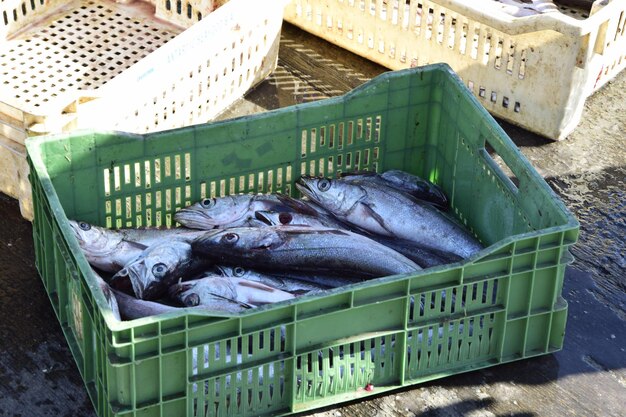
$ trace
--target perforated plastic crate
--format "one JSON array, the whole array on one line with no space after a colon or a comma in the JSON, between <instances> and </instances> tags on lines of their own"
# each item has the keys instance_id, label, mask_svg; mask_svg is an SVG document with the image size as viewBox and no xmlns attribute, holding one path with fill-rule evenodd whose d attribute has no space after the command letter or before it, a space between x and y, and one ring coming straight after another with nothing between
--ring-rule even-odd
<instances>
[{"instance_id":1,"label":"perforated plastic crate","mask_svg":"<svg viewBox=\"0 0 626 417\"><path fill-rule=\"evenodd\" d=\"M583 11L561 7L561 12L518 18L505 14L494 1L432 0L291 0L285 11L285 19L309 32L391 69L399 69L444 61L453 68L479 100L493 115L549 138L559 140L566 138L579 123L586 98L626 67L626 0L595 1L591 16Z\"/></svg>"},{"instance_id":2,"label":"perforated plastic crate","mask_svg":"<svg viewBox=\"0 0 626 417\"><path fill-rule=\"evenodd\" d=\"M28 144L35 208L33 227L37 268L99 416L259 416L282 415L367 396L439 377L561 350L568 305L561 296L565 267L571 258L567 249L577 240L578 223L496 123L447 66L439 65L384 74L343 96L236 119L145 135L90 131L31 139ZM294 182L301 174L332 175L355 169L404 169L432 180L448 192L453 212L487 247L467 260L406 275L386 277L255 309L236 315L209 316L187 310L125 322L115 321L71 230L67 219L80 219L108 227L170 225L175 211L203 197L245 192L295 192Z\"/></svg>"},{"instance_id":3,"label":"perforated plastic crate","mask_svg":"<svg viewBox=\"0 0 626 417\"><path fill-rule=\"evenodd\" d=\"M164 0L115 2L104 0L41 0L23 1L1 0L0 5L0 136L23 145L27 137L85 128L114 128L137 133L162 130L205 122L213 119L271 73L276 66L284 2L265 0L196 1ZM8 192L10 184L0 183L0 191Z\"/></svg>"}]
</instances>

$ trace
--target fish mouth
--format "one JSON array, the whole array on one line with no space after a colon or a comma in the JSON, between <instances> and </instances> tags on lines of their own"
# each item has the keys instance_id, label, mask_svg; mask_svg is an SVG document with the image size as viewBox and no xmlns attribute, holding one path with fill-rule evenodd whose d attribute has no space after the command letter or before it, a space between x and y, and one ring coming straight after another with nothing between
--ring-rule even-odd
<instances>
[{"instance_id":1,"label":"fish mouth","mask_svg":"<svg viewBox=\"0 0 626 417\"><path fill-rule=\"evenodd\" d=\"M135 292L136 297L143 300L148 295L154 292L149 283L144 284L145 279L143 278L146 273L146 269L144 265L131 265L124 268L115 274L111 279L112 284L126 280L130 281L134 294ZM150 288L147 295L145 292Z\"/></svg>"},{"instance_id":2,"label":"fish mouth","mask_svg":"<svg viewBox=\"0 0 626 417\"><path fill-rule=\"evenodd\" d=\"M81 246L88 244L83 235L84 231L80 228L78 221L70 220L69 223L70 226L74 235Z\"/></svg>"},{"instance_id":3,"label":"fish mouth","mask_svg":"<svg viewBox=\"0 0 626 417\"><path fill-rule=\"evenodd\" d=\"M176 212L174 216L174 220L179 223L189 228L198 229L212 229L217 227L213 219L204 212L204 211L192 208L183 208Z\"/></svg>"},{"instance_id":4,"label":"fish mouth","mask_svg":"<svg viewBox=\"0 0 626 417\"><path fill-rule=\"evenodd\" d=\"M316 193L314 191L311 185L310 186L311 181L316 178L309 176L301 176L295 183L296 187L301 193L310 198L315 200Z\"/></svg>"},{"instance_id":5,"label":"fish mouth","mask_svg":"<svg viewBox=\"0 0 626 417\"><path fill-rule=\"evenodd\" d=\"M193 288L193 284L183 283L176 283L178 284L171 285L168 290L168 292L169 296L175 299L179 298L181 294Z\"/></svg>"},{"instance_id":6,"label":"fish mouth","mask_svg":"<svg viewBox=\"0 0 626 417\"><path fill-rule=\"evenodd\" d=\"M77 239L80 235L79 230L80 230L77 222L73 220L69 220L68 222L72 230L77 237Z\"/></svg>"},{"instance_id":7,"label":"fish mouth","mask_svg":"<svg viewBox=\"0 0 626 417\"><path fill-rule=\"evenodd\" d=\"M193 292L189 292L194 288L194 284L186 283L179 283L170 286L168 290L169 297L187 307L192 307L196 306L200 304L200 299L199 295Z\"/></svg>"},{"instance_id":8,"label":"fish mouth","mask_svg":"<svg viewBox=\"0 0 626 417\"><path fill-rule=\"evenodd\" d=\"M158 281L154 281L149 283L144 287L143 294L144 299L153 300L159 298L163 293L164 287L162 283Z\"/></svg>"},{"instance_id":9,"label":"fish mouth","mask_svg":"<svg viewBox=\"0 0 626 417\"><path fill-rule=\"evenodd\" d=\"M191 243L192 252L196 254L207 256L214 261L219 259L222 256L231 252L231 247L220 244L220 240L227 229L215 229L197 238L193 241Z\"/></svg>"}]
</instances>

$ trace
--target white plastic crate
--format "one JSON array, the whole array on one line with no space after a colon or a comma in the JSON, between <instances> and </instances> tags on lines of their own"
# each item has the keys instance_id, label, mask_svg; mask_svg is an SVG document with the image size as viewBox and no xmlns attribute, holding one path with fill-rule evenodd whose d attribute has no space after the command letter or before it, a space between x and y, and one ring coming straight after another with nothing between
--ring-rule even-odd
<instances>
[{"instance_id":1,"label":"white plastic crate","mask_svg":"<svg viewBox=\"0 0 626 417\"><path fill-rule=\"evenodd\" d=\"M29 169L26 157L26 151L25 146L20 144L0 135L0 190L7 195L18 200L20 204L20 209L22 216L30 220L33 218L32 197L31 186L28 179Z\"/></svg>"},{"instance_id":2,"label":"white plastic crate","mask_svg":"<svg viewBox=\"0 0 626 417\"><path fill-rule=\"evenodd\" d=\"M285 2L272 0L156 0L150 2L94 0L0 0L0 137L23 146L27 137L86 128L114 129L140 133L169 129L212 120L272 72L276 68L279 40ZM0 183L0 191L11 194L14 190L7 175ZM9 142L3 149L13 149Z\"/></svg>"},{"instance_id":3,"label":"white plastic crate","mask_svg":"<svg viewBox=\"0 0 626 417\"><path fill-rule=\"evenodd\" d=\"M450 0L291 0L285 11L285 20L309 32L391 69L399 69L444 61L454 69L487 109L498 117L552 139L559 140L566 138L579 123L586 98L612 78L626 66L626 0L596 0L589 15L574 9L561 8L560 12L517 18L505 14L493 0L474 1Z\"/></svg>"}]
</instances>

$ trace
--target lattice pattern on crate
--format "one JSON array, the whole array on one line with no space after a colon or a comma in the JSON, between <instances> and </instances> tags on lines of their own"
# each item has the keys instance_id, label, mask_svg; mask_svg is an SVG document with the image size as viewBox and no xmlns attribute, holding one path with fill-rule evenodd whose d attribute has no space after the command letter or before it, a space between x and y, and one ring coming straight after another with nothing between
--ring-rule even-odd
<instances>
[{"instance_id":1,"label":"lattice pattern on crate","mask_svg":"<svg viewBox=\"0 0 626 417\"><path fill-rule=\"evenodd\" d=\"M337 122L328 125L302 130L300 142L300 147L302 160L300 166L300 175L334 176L346 171L370 170L377 171L380 152L380 147L383 118L380 114L369 117ZM346 150L333 156L324 157L323 153L327 150ZM320 158L315 158L316 154L320 154Z\"/></svg>"},{"instance_id":2,"label":"lattice pattern on crate","mask_svg":"<svg viewBox=\"0 0 626 417\"><path fill-rule=\"evenodd\" d=\"M32 15L48 7L51 1L39 0L13 1L3 0L0 3L0 10L1 14L0 21L0 40L12 33L14 29L18 30L28 24Z\"/></svg>"},{"instance_id":3,"label":"lattice pattern on crate","mask_svg":"<svg viewBox=\"0 0 626 417\"><path fill-rule=\"evenodd\" d=\"M437 50L433 45L437 45L442 52L465 58L469 66L474 61L497 71L504 71L510 76L524 81L527 74L527 64L531 54L527 48L519 48L513 38L486 25L470 20L448 9L428 1L408 1L392 0L388 2L381 2L361 0L334 0L344 6L350 6L358 16L353 17L354 21L333 16L333 7L326 8L312 6L310 2L296 1L296 16L330 32L334 32L357 45L394 61L402 67L427 65L433 62L432 51ZM490 105L500 102L502 108L518 113L522 112L522 100L485 85L476 85L475 80L466 80L471 91L477 96L487 100ZM373 31L374 24L368 29L364 29L359 22L367 15L371 16L370 22L375 23L377 19L391 26L385 31ZM427 49L420 49L419 43L402 41L398 44L396 39L406 39L409 32L418 38L429 43ZM397 33L388 32L390 28L398 29Z\"/></svg>"},{"instance_id":4,"label":"lattice pattern on crate","mask_svg":"<svg viewBox=\"0 0 626 417\"><path fill-rule=\"evenodd\" d=\"M227 195L243 193L267 193L278 192L290 194L291 184L293 177L291 164L283 167L279 167L265 171L260 171L219 180L204 182L200 182L200 198L213 197L222 197Z\"/></svg>"},{"instance_id":5,"label":"lattice pattern on crate","mask_svg":"<svg viewBox=\"0 0 626 417\"><path fill-rule=\"evenodd\" d=\"M410 326L417 326L421 323L435 321L443 317L449 317L460 314L464 315L487 310L488 309L499 308L499 295L498 291L501 286L500 279L491 279L453 287L442 290L437 290L416 294L411 297L408 320Z\"/></svg>"},{"instance_id":6,"label":"lattice pattern on crate","mask_svg":"<svg viewBox=\"0 0 626 417\"><path fill-rule=\"evenodd\" d=\"M193 416L207 416L246 415L262 409L269 411L284 403L290 388L286 384L286 379L292 375L286 361L278 357L287 353L285 326L280 326L242 336L223 339L218 342L205 344L191 348L191 374L192 383L190 396L194 409ZM259 366L245 364L256 363L266 363ZM269 357L277 360L269 361Z\"/></svg>"},{"instance_id":7,"label":"lattice pattern on crate","mask_svg":"<svg viewBox=\"0 0 626 417\"><path fill-rule=\"evenodd\" d=\"M205 16L214 11L217 6L214 0L161 0L156 3L157 12L157 16L164 18L169 21L177 23L185 27L188 27L194 23L201 20Z\"/></svg>"},{"instance_id":8,"label":"lattice pattern on crate","mask_svg":"<svg viewBox=\"0 0 626 417\"><path fill-rule=\"evenodd\" d=\"M295 359L296 392L294 396L297 402L306 402L321 398L364 389L370 383L385 384L395 380L397 373L396 369L400 347L399 338L395 333L383 336L339 345L299 355Z\"/></svg>"},{"instance_id":9,"label":"lattice pattern on crate","mask_svg":"<svg viewBox=\"0 0 626 417\"><path fill-rule=\"evenodd\" d=\"M558 8L561 13L579 20L584 20L588 18L589 16L589 11L582 8L579 8L571 6L558 5Z\"/></svg>"},{"instance_id":10,"label":"lattice pattern on crate","mask_svg":"<svg viewBox=\"0 0 626 417\"><path fill-rule=\"evenodd\" d=\"M377 1L353 0L335 0L339 2L354 7L354 12L367 13L374 17L428 40L432 39L439 44L457 52L462 55L469 55L472 59L487 63L492 58L495 69L500 69L504 66L509 74L516 73L520 79L524 79L525 67L525 59L516 59L515 46L510 37L493 29L463 17L452 11L428 1L412 1L408 2L397 0L381 3L377 10ZM308 2L296 1L296 14L329 30L336 30L348 39L396 59L403 63L410 59L411 66L424 65L430 63L417 55L411 55L407 49L399 50L393 41L388 41L382 36L371 31L366 31L362 28L339 18L333 18L332 11L326 12L321 7L315 8ZM518 51L521 57L525 51Z\"/></svg>"},{"instance_id":11,"label":"lattice pattern on crate","mask_svg":"<svg viewBox=\"0 0 626 417\"><path fill-rule=\"evenodd\" d=\"M457 143L457 151L469 154L474 158L481 156L484 161L491 162L491 166L481 162L479 174L486 180L480 183L482 187L488 186L497 188L500 196L505 198L510 208L517 206L512 194L517 194L517 188L520 182L515 175L499 156L486 144L485 146L491 150L492 154L479 148L477 153L468 140L461 136ZM527 215L519 209L514 210L512 209L505 212L513 217L503 219L510 228L524 226L524 232L529 231L536 230L536 227L532 225ZM467 216L472 214L481 216L485 213L464 213L459 207L467 202L455 199L453 191L451 198L451 207L455 215L471 233L476 234ZM495 169L501 169L502 175L496 174ZM504 210L500 210L497 214L504 214Z\"/></svg>"},{"instance_id":12,"label":"lattice pattern on crate","mask_svg":"<svg viewBox=\"0 0 626 417\"><path fill-rule=\"evenodd\" d=\"M484 362L490 358L497 356L497 341L494 335L498 321L503 316L496 313L487 313L443 322L422 327L407 332L406 372L407 379L414 379L431 374L439 369L452 369L455 365L467 367L468 361Z\"/></svg>"},{"instance_id":13,"label":"lattice pattern on crate","mask_svg":"<svg viewBox=\"0 0 626 417\"><path fill-rule=\"evenodd\" d=\"M46 27L39 27L3 44L0 50L0 77L2 84L3 96L14 97L25 110L38 108L66 93L81 89L97 89L176 36L178 32L171 27L153 22L148 25L128 8L112 7L104 1L90 0L52 21Z\"/></svg>"},{"instance_id":14,"label":"lattice pattern on crate","mask_svg":"<svg viewBox=\"0 0 626 417\"><path fill-rule=\"evenodd\" d=\"M247 32L230 35L224 34L224 47L200 64L179 73L179 78L163 85L163 89L155 89L153 97L147 96L148 100L137 103L135 108L114 124L118 128L138 132L145 132L167 128L179 127L209 120L218 115L223 108L223 103L243 95L254 79L259 76L259 70L268 66L266 55L273 39L268 38L270 20L266 19L254 27L248 28Z\"/></svg>"},{"instance_id":15,"label":"lattice pattern on crate","mask_svg":"<svg viewBox=\"0 0 626 417\"><path fill-rule=\"evenodd\" d=\"M105 168L102 172L106 222L106 227L112 228L173 225L172 213L176 210L191 204L191 187L190 182L192 169L190 153L171 155L149 160ZM138 190L145 191L137 194Z\"/></svg>"},{"instance_id":16,"label":"lattice pattern on crate","mask_svg":"<svg viewBox=\"0 0 626 417\"><path fill-rule=\"evenodd\" d=\"M606 29L604 41L602 47L605 51L609 51L613 50L612 57L600 70L594 85L594 90L603 85L605 81L613 77L626 66L626 47L618 48L615 46L620 44L626 46L626 11L621 11L619 16L613 16L606 24Z\"/></svg>"}]
</instances>

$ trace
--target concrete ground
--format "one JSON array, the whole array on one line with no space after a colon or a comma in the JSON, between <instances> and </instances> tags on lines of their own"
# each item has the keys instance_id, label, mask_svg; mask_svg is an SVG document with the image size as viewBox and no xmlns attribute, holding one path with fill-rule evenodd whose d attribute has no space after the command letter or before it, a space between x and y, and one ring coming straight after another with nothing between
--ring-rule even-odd
<instances>
[{"instance_id":1,"label":"concrete ground","mask_svg":"<svg viewBox=\"0 0 626 417\"><path fill-rule=\"evenodd\" d=\"M449 377L360 401L303 414L316 417L363 416L622 416L626 415L626 248L624 241L626 234L626 72L622 74L588 100L581 125L565 142L553 143L508 124L502 124L506 131L581 222L581 237L573 252L576 259L566 273L564 296L570 304L564 349L558 353ZM30 224L20 218L17 202L0 195L0 402L0 416L95 416L93 408L35 268ZM226 117L318 99L342 93L385 70L286 26L281 47L280 65L274 76L251 93Z\"/></svg>"}]
</instances>

